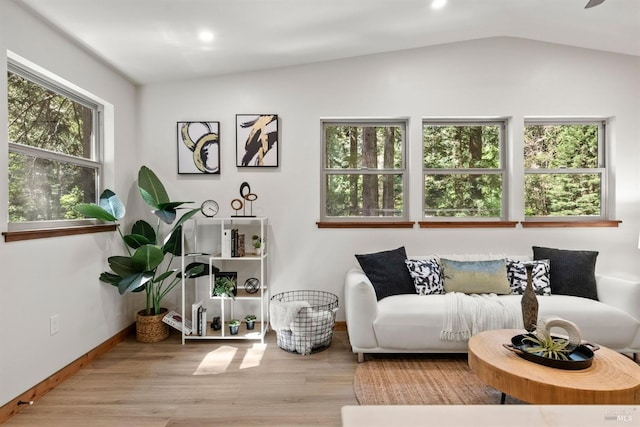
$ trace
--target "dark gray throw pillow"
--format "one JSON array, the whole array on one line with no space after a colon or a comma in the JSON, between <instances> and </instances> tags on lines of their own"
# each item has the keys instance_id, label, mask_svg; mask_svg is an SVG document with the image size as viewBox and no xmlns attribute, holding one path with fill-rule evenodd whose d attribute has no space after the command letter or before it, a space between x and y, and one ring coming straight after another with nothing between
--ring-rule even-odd
<instances>
[{"instance_id":1,"label":"dark gray throw pillow","mask_svg":"<svg viewBox=\"0 0 640 427\"><path fill-rule=\"evenodd\" d=\"M583 297L591 299L598 300L595 273L596 260L598 253L597 251L585 251L567 250L533 246L533 256L534 260L548 259L550 262L550 277L551 293Z\"/></svg>"},{"instance_id":2,"label":"dark gray throw pillow","mask_svg":"<svg viewBox=\"0 0 640 427\"><path fill-rule=\"evenodd\" d=\"M378 301L388 296L400 294L416 294L416 289L405 262L407 258L405 248L400 246L400 248L376 253L355 255L362 269L372 283Z\"/></svg>"}]
</instances>

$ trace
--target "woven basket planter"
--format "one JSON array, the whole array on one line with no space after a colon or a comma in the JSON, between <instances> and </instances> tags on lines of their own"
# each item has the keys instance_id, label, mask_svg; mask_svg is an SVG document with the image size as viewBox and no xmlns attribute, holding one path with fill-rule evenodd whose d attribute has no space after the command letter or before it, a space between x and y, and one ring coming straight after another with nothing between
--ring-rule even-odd
<instances>
[{"instance_id":1,"label":"woven basket planter","mask_svg":"<svg viewBox=\"0 0 640 427\"><path fill-rule=\"evenodd\" d=\"M139 311L136 316L136 341L144 343L152 343L161 341L165 339L169 336L169 326L161 320L169 310L165 308L161 308L160 314L156 315L144 315L145 310Z\"/></svg>"}]
</instances>

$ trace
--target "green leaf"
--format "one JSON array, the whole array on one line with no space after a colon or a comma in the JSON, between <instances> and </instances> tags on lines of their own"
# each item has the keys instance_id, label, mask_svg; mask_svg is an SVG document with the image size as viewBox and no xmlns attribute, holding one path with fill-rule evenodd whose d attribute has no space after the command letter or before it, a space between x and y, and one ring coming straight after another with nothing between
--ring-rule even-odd
<instances>
[{"instance_id":1,"label":"green leaf","mask_svg":"<svg viewBox=\"0 0 640 427\"><path fill-rule=\"evenodd\" d=\"M126 211L124 205L114 192L106 188L101 195L98 205L92 203L90 204L83 203L75 206L74 210L89 218L94 218L102 221L115 222L124 217Z\"/></svg>"},{"instance_id":2,"label":"green leaf","mask_svg":"<svg viewBox=\"0 0 640 427\"><path fill-rule=\"evenodd\" d=\"M132 262L136 267L145 271L150 271L154 270L157 266L161 264L164 258L164 255L162 251L158 246L152 245L146 245L141 247L136 250L131 258Z\"/></svg>"},{"instance_id":3,"label":"green leaf","mask_svg":"<svg viewBox=\"0 0 640 427\"><path fill-rule=\"evenodd\" d=\"M151 241L144 236L137 234L132 234L130 235L122 236L125 242L130 248L136 249L144 245L155 244L155 241Z\"/></svg>"},{"instance_id":4,"label":"green leaf","mask_svg":"<svg viewBox=\"0 0 640 427\"><path fill-rule=\"evenodd\" d=\"M125 216L126 210L124 205L122 202L114 192L106 188L102 193L99 200L99 206L119 220Z\"/></svg>"},{"instance_id":5,"label":"green leaf","mask_svg":"<svg viewBox=\"0 0 640 427\"><path fill-rule=\"evenodd\" d=\"M170 270L165 272L160 275L153 280L154 283L160 283L170 276L173 275L174 272L178 271L178 269L172 269Z\"/></svg>"},{"instance_id":6,"label":"green leaf","mask_svg":"<svg viewBox=\"0 0 640 427\"><path fill-rule=\"evenodd\" d=\"M118 286L118 284L122 279L123 278L119 275L107 272L102 272L99 278L102 282L111 284L115 286Z\"/></svg>"},{"instance_id":7,"label":"green leaf","mask_svg":"<svg viewBox=\"0 0 640 427\"><path fill-rule=\"evenodd\" d=\"M119 293L122 295L129 292L134 292L143 288L149 280L151 280L154 274L147 272L142 272L132 275L128 276L124 278L120 281L118 285Z\"/></svg>"},{"instance_id":8,"label":"green leaf","mask_svg":"<svg viewBox=\"0 0 640 427\"><path fill-rule=\"evenodd\" d=\"M186 221L201 211L200 210L199 208L195 208L188 211L182 216L174 226L174 228L176 228L180 226Z\"/></svg>"},{"instance_id":9,"label":"green leaf","mask_svg":"<svg viewBox=\"0 0 640 427\"><path fill-rule=\"evenodd\" d=\"M182 205L186 203L194 203L192 202L168 202L166 203L161 203L156 206L158 209L163 210L174 210L174 211Z\"/></svg>"},{"instance_id":10,"label":"green leaf","mask_svg":"<svg viewBox=\"0 0 640 427\"><path fill-rule=\"evenodd\" d=\"M159 208L159 205L165 203L169 203L170 201L169 197L162 183L152 170L145 166L142 166L139 171L138 176L138 186L143 199L150 207Z\"/></svg>"},{"instance_id":11,"label":"green leaf","mask_svg":"<svg viewBox=\"0 0 640 427\"><path fill-rule=\"evenodd\" d=\"M167 209L156 209L151 211L161 220L165 223L168 224L172 224L175 219L177 215L175 209L169 208L165 208Z\"/></svg>"},{"instance_id":12,"label":"green leaf","mask_svg":"<svg viewBox=\"0 0 640 427\"><path fill-rule=\"evenodd\" d=\"M143 220L137 220L133 225L131 230L131 234L135 234L143 236L151 243L156 244L157 242L157 237L154 228L147 222Z\"/></svg>"},{"instance_id":13,"label":"green leaf","mask_svg":"<svg viewBox=\"0 0 640 427\"><path fill-rule=\"evenodd\" d=\"M182 226L178 226L177 228L174 228L170 235L167 238L162 248L163 253L170 253L177 256L182 256Z\"/></svg>"},{"instance_id":14,"label":"green leaf","mask_svg":"<svg viewBox=\"0 0 640 427\"><path fill-rule=\"evenodd\" d=\"M113 272L117 274L122 277L126 277L131 275L137 273L144 271L143 269L136 267L131 257L123 256L113 256L108 258L109 265Z\"/></svg>"},{"instance_id":15,"label":"green leaf","mask_svg":"<svg viewBox=\"0 0 640 427\"><path fill-rule=\"evenodd\" d=\"M209 264L200 262L192 262L185 267L184 274L185 278L195 278L204 276L209 274ZM214 273L219 272L219 269L213 265ZM181 277L180 272L176 277Z\"/></svg>"},{"instance_id":16,"label":"green leaf","mask_svg":"<svg viewBox=\"0 0 640 427\"><path fill-rule=\"evenodd\" d=\"M115 222L119 220L116 217L99 206L95 204L79 204L74 207L74 210L78 212L88 218L94 218L102 221Z\"/></svg>"}]
</instances>

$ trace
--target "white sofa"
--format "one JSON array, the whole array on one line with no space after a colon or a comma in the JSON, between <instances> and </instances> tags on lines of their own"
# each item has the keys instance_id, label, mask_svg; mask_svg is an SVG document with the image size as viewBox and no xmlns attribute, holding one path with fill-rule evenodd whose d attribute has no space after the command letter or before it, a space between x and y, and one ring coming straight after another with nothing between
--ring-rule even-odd
<instances>
[{"instance_id":1,"label":"white sofa","mask_svg":"<svg viewBox=\"0 0 640 427\"><path fill-rule=\"evenodd\" d=\"M378 301L373 286L360 267L355 267L346 273L344 295L347 329L353 353L357 353L359 362L363 362L365 353L456 353L467 352L467 341L448 341L439 339L445 316L445 294L429 295L407 294L388 296ZM538 296L539 316L557 316L574 322L579 328L584 341L613 349L623 353L640 353L640 282L636 282L602 275L596 275L598 301L580 297L562 295ZM498 298L512 299L519 303L522 295L502 295Z\"/></svg>"}]
</instances>

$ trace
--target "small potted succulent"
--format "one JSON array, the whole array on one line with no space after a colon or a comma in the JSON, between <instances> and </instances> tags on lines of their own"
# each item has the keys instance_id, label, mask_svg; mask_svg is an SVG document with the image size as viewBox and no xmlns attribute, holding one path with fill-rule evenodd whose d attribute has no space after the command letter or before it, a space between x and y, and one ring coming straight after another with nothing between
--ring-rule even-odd
<instances>
[{"instance_id":1,"label":"small potted succulent","mask_svg":"<svg viewBox=\"0 0 640 427\"><path fill-rule=\"evenodd\" d=\"M251 314L246 316L245 315L244 321L245 319L247 331L248 330L253 330L255 325L256 317L255 315Z\"/></svg>"},{"instance_id":2,"label":"small potted succulent","mask_svg":"<svg viewBox=\"0 0 640 427\"><path fill-rule=\"evenodd\" d=\"M252 245L254 248L256 256L261 254L262 239L257 235L253 235L252 238Z\"/></svg>"},{"instance_id":3,"label":"small potted succulent","mask_svg":"<svg viewBox=\"0 0 640 427\"><path fill-rule=\"evenodd\" d=\"M233 335L237 335L239 330L239 327L241 323L241 321L237 319L232 319L228 322L230 334Z\"/></svg>"}]
</instances>

